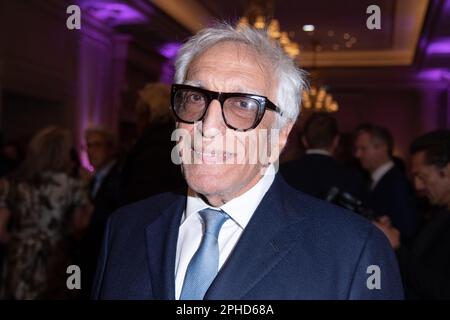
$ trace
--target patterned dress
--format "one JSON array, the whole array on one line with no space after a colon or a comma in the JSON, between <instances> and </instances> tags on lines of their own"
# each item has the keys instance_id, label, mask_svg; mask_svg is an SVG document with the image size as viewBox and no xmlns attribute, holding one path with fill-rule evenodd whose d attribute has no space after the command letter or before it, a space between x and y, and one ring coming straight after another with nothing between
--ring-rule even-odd
<instances>
[{"instance_id":1,"label":"patterned dress","mask_svg":"<svg viewBox=\"0 0 450 320\"><path fill-rule=\"evenodd\" d=\"M66 267L70 265L69 238L69 231L73 209L77 207L85 207L88 203L88 197L81 183L64 173L48 172L42 174L38 182L34 184L2 180L0 191L0 206L9 208L11 215L11 238L6 247L6 256L3 262L2 274L0 280L0 293L4 299L37 299L64 298L68 291L66 287Z\"/></svg>"}]
</instances>

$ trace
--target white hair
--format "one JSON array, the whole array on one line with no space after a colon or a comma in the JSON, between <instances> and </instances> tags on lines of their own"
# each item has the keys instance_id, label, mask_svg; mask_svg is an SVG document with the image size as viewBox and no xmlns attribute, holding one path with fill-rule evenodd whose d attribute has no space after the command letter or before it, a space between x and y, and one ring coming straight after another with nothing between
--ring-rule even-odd
<instances>
[{"instance_id":1,"label":"white hair","mask_svg":"<svg viewBox=\"0 0 450 320\"><path fill-rule=\"evenodd\" d=\"M269 62L276 79L278 87L276 93L276 101L273 102L282 110L283 117L277 117L276 126L280 128L285 126L290 121L295 122L300 112L301 104L301 94L306 86L306 73L297 67L295 63L283 50L278 44L273 42L268 36L267 32L258 30L247 26L234 27L226 23L221 23L216 26L204 29L189 39L181 48L178 54L175 65L175 83L182 83L186 80L186 76L189 66L197 56L213 46L222 42L237 42L242 43L252 48L265 59Z\"/></svg>"}]
</instances>

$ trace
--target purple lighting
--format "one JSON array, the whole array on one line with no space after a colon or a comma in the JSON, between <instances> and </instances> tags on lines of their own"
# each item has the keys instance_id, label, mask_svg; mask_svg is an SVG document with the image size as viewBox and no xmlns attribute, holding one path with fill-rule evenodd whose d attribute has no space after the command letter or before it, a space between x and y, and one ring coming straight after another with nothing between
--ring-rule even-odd
<instances>
[{"instance_id":1,"label":"purple lighting","mask_svg":"<svg viewBox=\"0 0 450 320\"><path fill-rule=\"evenodd\" d=\"M80 160L82 165L88 172L93 173L94 171L94 167L90 164L87 153L84 150L80 149L79 152L81 160L80 158Z\"/></svg>"},{"instance_id":2,"label":"purple lighting","mask_svg":"<svg viewBox=\"0 0 450 320\"><path fill-rule=\"evenodd\" d=\"M175 57L181 45L180 43L174 42L172 43L167 43L161 46L158 51L163 56L168 59L171 59Z\"/></svg>"},{"instance_id":3,"label":"purple lighting","mask_svg":"<svg viewBox=\"0 0 450 320\"><path fill-rule=\"evenodd\" d=\"M445 69L430 69L428 70L424 70L419 72L417 75L418 78L423 80L440 81L445 80L449 81L450 79L450 71L449 71Z\"/></svg>"},{"instance_id":4,"label":"purple lighting","mask_svg":"<svg viewBox=\"0 0 450 320\"><path fill-rule=\"evenodd\" d=\"M93 16L97 19L108 24L113 26L123 24L137 24L146 22L147 18L141 13L137 10L127 4L116 1L86 1L82 3L82 8L87 11Z\"/></svg>"},{"instance_id":5,"label":"purple lighting","mask_svg":"<svg viewBox=\"0 0 450 320\"><path fill-rule=\"evenodd\" d=\"M167 60L162 66L161 70L160 75L159 81L163 83L169 84L172 83L174 75L174 65L173 60Z\"/></svg>"},{"instance_id":6,"label":"purple lighting","mask_svg":"<svg viewBox=\"0 0 450 320\"><path fill-rule=\"evenodd\" d=\"M158 52L168 60L162 65L160 80L160 82L167 83L171 83L173 79L174 73L174 61L179 49L182 44L175 42L171 42L163 45L158 48Z\"/></svg>"},{"instance_id":7,"label":"purple lighting","mask_svg":"<svg viewBox=\"0 0 450 320\"><path fill-rule=\"evenodd\" d=\"M442 38L440 39L432 42L429 46L427 50L427 53L430 54L450 54L450 38Z\"/></svg>"}]
</instances>

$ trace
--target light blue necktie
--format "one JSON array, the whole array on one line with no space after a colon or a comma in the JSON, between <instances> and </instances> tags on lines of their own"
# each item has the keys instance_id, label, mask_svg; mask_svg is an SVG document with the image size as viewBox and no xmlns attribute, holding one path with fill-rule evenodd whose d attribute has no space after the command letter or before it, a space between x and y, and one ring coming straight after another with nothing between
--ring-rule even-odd
<instances>
[{"instance_id":1,"label":"light blue necktie","mask_svg":"<svg viewBox=\"0 0 450 320\"><path fill-rule=\"evenodd\" d=\"M218 236L223 223L230 217L224 212L208 208L200 211L198 211L205 225L205 231L200 246L192 258L188 266L184 280L182 291L181 290L180 300L202 300L205 294L218 272L219 259Z\"/></svg>"}]
</instances>

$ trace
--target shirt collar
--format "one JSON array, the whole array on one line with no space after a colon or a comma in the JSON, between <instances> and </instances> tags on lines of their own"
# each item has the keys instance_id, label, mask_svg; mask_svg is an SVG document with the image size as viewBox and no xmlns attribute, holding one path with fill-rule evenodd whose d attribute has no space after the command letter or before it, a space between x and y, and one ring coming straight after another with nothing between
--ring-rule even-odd
<instances>
[{"instance_id":1,"label":"shirt collar","mask_svg":"<svg viewBox=\"0 0 450 320\"><path fill-rule=\"evenodd\" d=\"M275 169L273 165L270 165L265 172L262 178L250 189L241 195L229 201L218 208L210 207L201 197L188 195L185 213L184 213L181 224L185 221L193 216L197 212L206 208L221 209L224 211L243 229L245 228L262 199L274 181L275 175Z\"/></svg>"},{"instance_id":2,"label":"shirt collar","mask_svg":"<svg viewBox=\"0 0 450 320\"><path fill-rule=\"evenodd\" d=\"M393 161L389 161L379 167L374 171L373 171L371 175L372 181L372 190L381 179L394 165Z\"/></svg>"},{"instance_id":3,"label":"shirt collar","mask_svg":"<svg viewBox=\"0 0 450 320\"><path fill-rule=\"evenodd\" d=\"M332 155L329 151L322 149L308 149L306 152L306 154L316 154L328 156L332 156Z\"/></svg>"}]
</instances>

